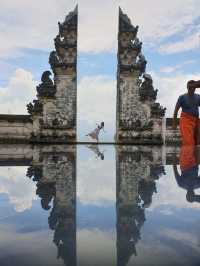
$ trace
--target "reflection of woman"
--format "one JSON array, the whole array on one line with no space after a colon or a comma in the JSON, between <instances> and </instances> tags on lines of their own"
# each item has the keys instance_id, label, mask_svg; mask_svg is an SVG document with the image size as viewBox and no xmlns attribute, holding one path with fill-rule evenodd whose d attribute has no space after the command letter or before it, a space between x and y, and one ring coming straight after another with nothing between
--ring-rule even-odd
<instances>
[{"instance_id":1,"label":"reflection of woman","mask_svg":"<svg viewBox=\"0 0 200 266\"><path fill-rule=\"evenodd\" d=\"M179 174L176 163L173 166L174 174L178 185L187 191L186 197L187 201L192 202L200 202L200 195L195 195L194 190L198 188L200 188L200 177L198 176L198 172L199 166L198 168L199 160L199 149L194 146L182 146L181 149L179 161L180 163L181 175Z\"/></svg>"},{"instance_id":2,"label":"reflection of woman","mask_svg":"<svg viewBox=\"0 0 200 266\"><path fill-rule=\"evenodd\" d=\"M104 151L102 152L100 151L98 145L95 145L94 144L86 146L95 153L97 157L95 158L101 158L99 159L104 160Z\"/></svg>"}]
</instances>

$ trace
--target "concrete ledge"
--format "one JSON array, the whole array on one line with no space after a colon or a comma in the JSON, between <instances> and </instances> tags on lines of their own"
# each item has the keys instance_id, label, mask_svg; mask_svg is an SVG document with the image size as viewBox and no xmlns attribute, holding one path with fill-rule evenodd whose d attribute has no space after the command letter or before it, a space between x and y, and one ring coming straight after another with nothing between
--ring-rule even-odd
<instances>
[{"instance_id":1,"label":"concrete ledge","mask_svg":"<svg viewBox=\"0 0 200 266\"><path fill-rule=\"evenodd\" d=\"M71 132L74 133L70 135L64 134L60 137L56 135L54 136L47 136L43 135L33 136L33 123L32 119L30 115L20 115L0 114L0 144L24 144L22 143L29 144L27 143L36 144L46 144L79 144L85 145L90 144L95 145L99 144L100 145L156 145L160 146L164 145L179 145L181 142L181 136L178 127L177 130L173 130L172 126L173 118L166 118L166 127L164 132L165 138L165 142L164 144L161 136L153 136L143 137L141 136L129 139L128 137L119 136L119 138L115 140L107 142L103 142L97 143L93 141L77 141L76 139L75 132Z\"/></svg>"},{"instance_id":2,"label":"concrete ledge","mask_svg":"<svg viewBox=\"0 0 200 266\"><path fill-rule=\"evenodd\" d=\"M30 140L25 138L18 138L20 139L14 138L2 138L0 135L0 144L30 144Z\"/></svg>"},{"instance_id":3,"label":"concrete ledge","mask_svg":"<svg viewBox=\"0 0 200 266\"><path fill-rule=\"evenodd\" d=\"M16 115L4 114L0 114L0 121L6 121L10 123L15 122L20 123L18 122L27 123L32 123L32 120L30 115Z\"/></svg>"},{"instance_id":4,"label":"concrete ledge","mask_svg":"<svg viewBox=\"0 0 200 266\"><path fill-rule=\"evenodd\" d=\"M48 144L52 145L54 144L58 144L63 145L61 144L74 145L116 145L123 146L121 145L134 146L169 146L174 145L172 146L177 146L181 143L177 142L166 142L165 144L161 143L156 143L150 142L146 143L128 142L97 142L89 142L64 140L48 140L42 139L44 140L38 140L24 139L20 139L12 138L14 139L8 138L1 138L1 135L0 138L0 144L37 144Z\"/></svg>"}]
</instances>

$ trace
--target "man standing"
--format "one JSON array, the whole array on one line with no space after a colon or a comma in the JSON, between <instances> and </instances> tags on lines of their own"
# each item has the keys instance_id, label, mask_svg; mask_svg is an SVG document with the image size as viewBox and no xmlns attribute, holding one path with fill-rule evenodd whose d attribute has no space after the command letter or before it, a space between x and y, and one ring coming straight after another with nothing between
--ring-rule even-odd
<instances>
[{"instance_id":1,"label":"man standing","mask_svg":"<svg viewBox=\"0 0 200 266\"><path fill-rule=\"evenodd\" d=\"M200 134L199 129L199 112L200 100L200 96L199 94L195 94L195 89L199 87L200 87L200 81L189 80L187 84L187 88L188 92L184 94L179 97L175 107L173 121L173 129L177 129L177 115L180 108L182 109L179 126L180 126L180 130L182 138L182 144L185 145L194 145L199 144L200 137L199 134Z\"/></svg>"}]
</instances>

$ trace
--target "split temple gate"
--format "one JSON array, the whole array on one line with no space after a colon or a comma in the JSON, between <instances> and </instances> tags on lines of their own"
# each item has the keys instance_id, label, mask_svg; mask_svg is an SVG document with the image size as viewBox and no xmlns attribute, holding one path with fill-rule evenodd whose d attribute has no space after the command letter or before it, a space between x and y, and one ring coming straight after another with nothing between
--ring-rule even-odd
<instances>
[{"instance_id":1,"label":"split temple gate","mask_svg":"<svg viewBox=\"0 0 200 266\"><path fill-rule=\"evenodd\" d=\"M58 23L59 28L58 35L54 38L55 50L50 53L49 61L54 77L50 78L52 73L48 70L43 73L41 78L41 82L36 88L37 94L35 99L27 105L28 115L0 115L0 142L5 142L14 143L18 142L49 143L77 143L77 53L78 6L74 11L70 12L66 17L63 23ZM171 119L164 119L165 109L156 100L158 91L154 89L152 77L145 72L147 62L142 52L142 42L137 38L138 26L134 27L126 14L125 15L120 8L119 13L118 54L117 87L116 130L115 141L117 143L150 144L163 144L165 141L169 143L180 141L179 131L172 131L171 123Z\"/></svg>"}]
</instances>

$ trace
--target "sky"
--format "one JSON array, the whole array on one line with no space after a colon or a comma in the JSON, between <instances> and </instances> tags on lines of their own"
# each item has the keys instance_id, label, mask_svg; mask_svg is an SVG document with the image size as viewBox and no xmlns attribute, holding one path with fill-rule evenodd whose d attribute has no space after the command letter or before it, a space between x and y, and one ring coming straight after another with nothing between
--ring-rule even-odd
<instances>
[{"instance_id":1,"label":"sky","mask_svg":"<svg viewBox=\"0 0 200 266\"><path fill-rule=\"evenodd\" d=\"M65 17L78 3L79 7L78 50L78 138L83 140L88 132L94 128L97 122L105 121L106 132L101 136L102 140L112 139L115 133L116 94L117 42L118 16L119 5L129 17L134 25L139 25L138 35L143 44L143 52L148 62L146 71L153 76L155 88L159 90L158 95L158 100L167 110L166 116L172 116L174 106L178 96L186 91L186 81L190 79L200 79L200 72L198 60L200 53L200 0L154 0L150 1L140 0L108 0L82 0L78 1L68 0L0 0L0 34L1 38L0 47L0 113L26 114L26 105L36 97L36 86L40 81L42 72L49 69L48 58L54 44L53 40L57 34L58 30L57 21L63 21Z\"/></svg>"}]
</instances>

